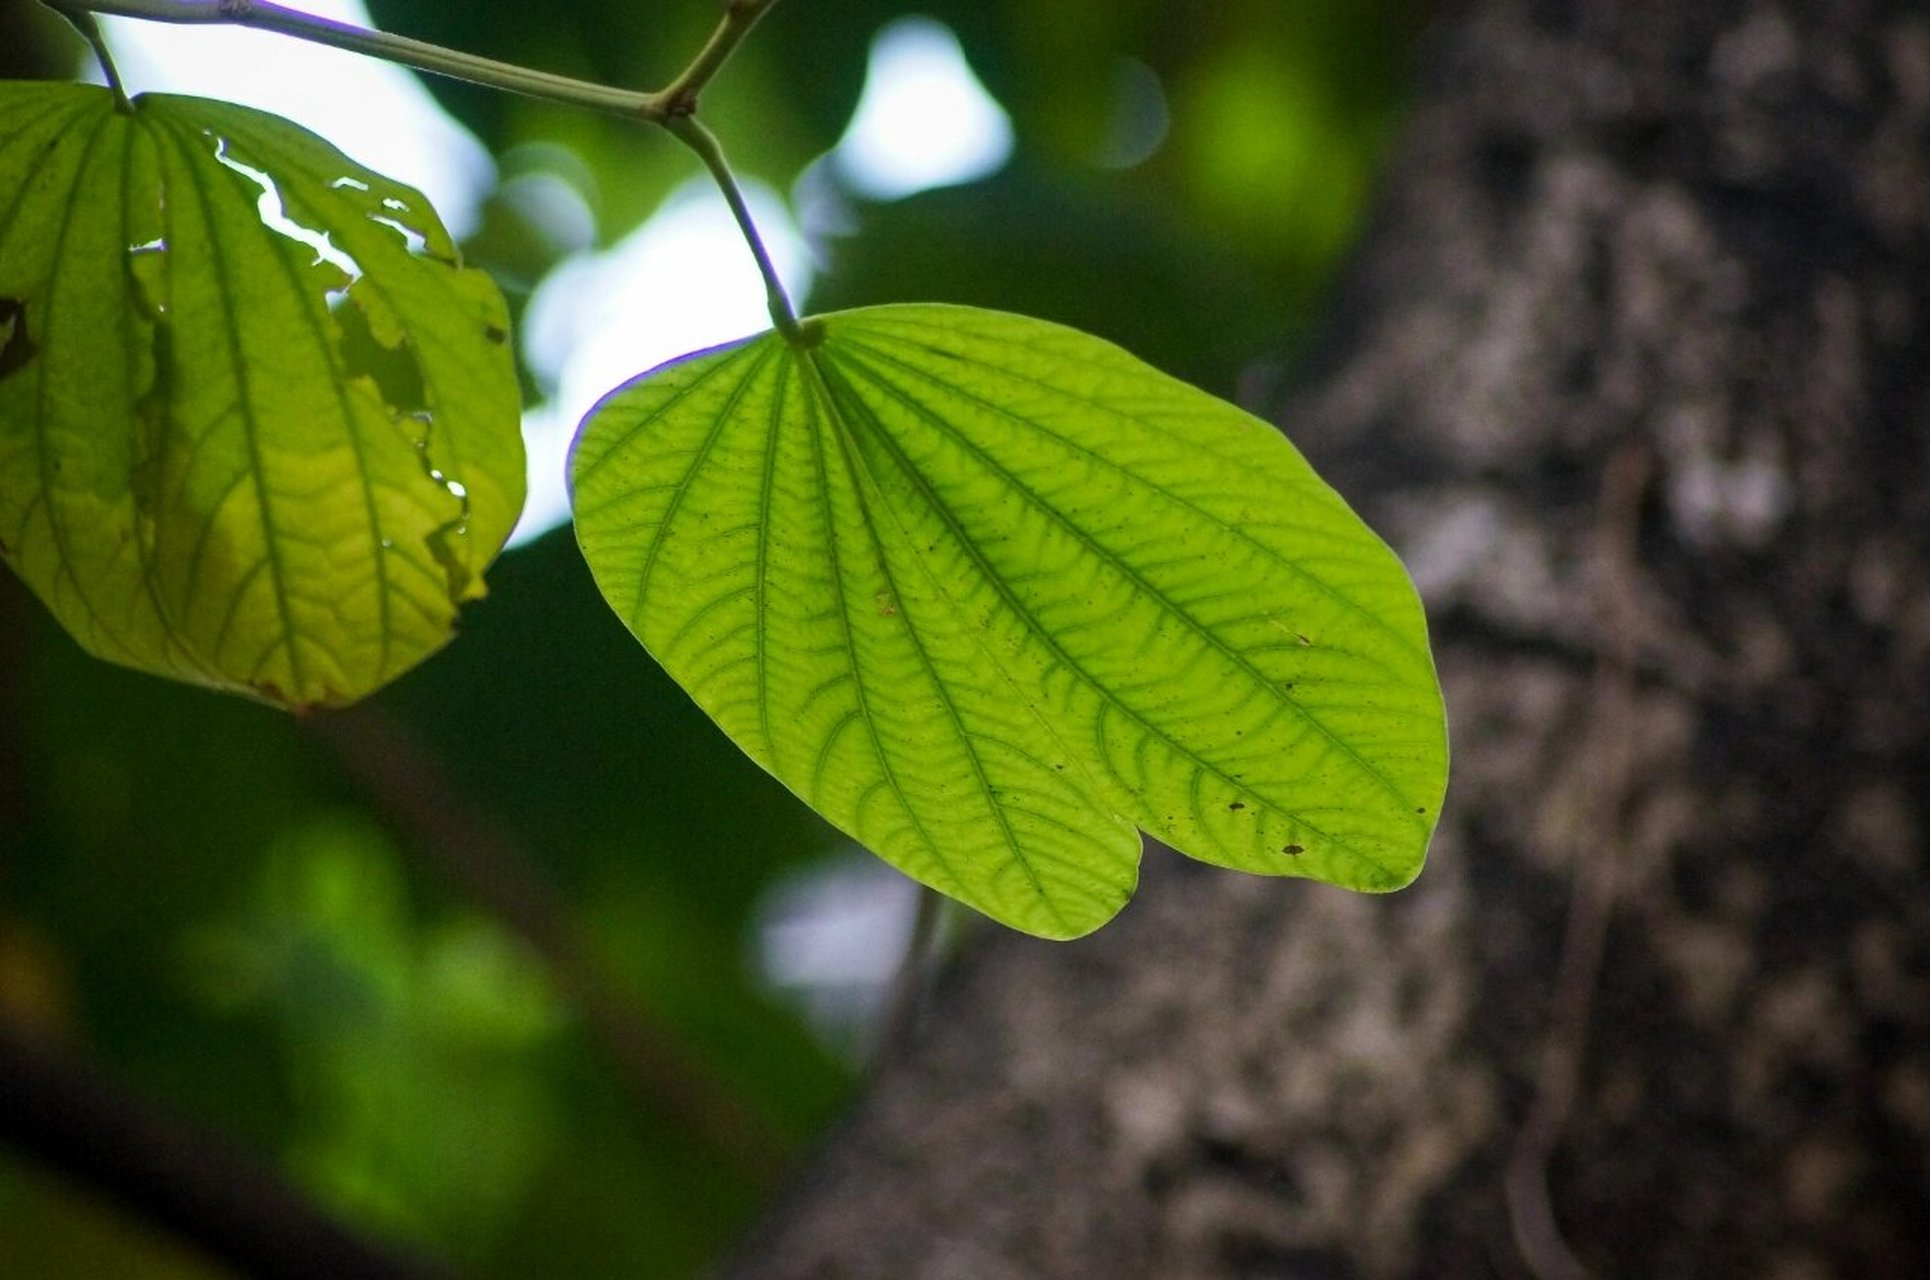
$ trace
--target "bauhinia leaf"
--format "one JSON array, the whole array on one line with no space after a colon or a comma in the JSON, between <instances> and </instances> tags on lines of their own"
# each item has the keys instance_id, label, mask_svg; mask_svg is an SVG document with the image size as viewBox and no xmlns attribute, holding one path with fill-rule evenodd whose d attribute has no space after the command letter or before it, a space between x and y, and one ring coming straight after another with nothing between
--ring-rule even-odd
<instances>
[{"instance_id":1,"label":"bauhinia leaf","mask_svg":"<svg viewBox=\"0 0 1930 1280\"><path fill-rule=\"evenodd\" d=\"M524 467L504 302L483 274L463 268L446 231L421 195L355 165L321 140L278 118L215 101L148 95L123 112L106 89L57 84L0 85L0 552L88 650L129 666L299 706L348 702L396 676L442 645L521 509Z\"/></svg>"},{"instance_id":2,"label":"bauhinia leaf","mask_svg":"<svg viewBox=\"0 0 1930 1280\"><path fill-rule=\"evenodd\" d=\"M614 392L586 419L572 464L578 535L601 589L643 644L750 755L835 823L917 879L1029 933L1066 938L1097 928L1131 896L1142 828L1191 856L1254 873L1307 876L1366 891L1397 888L1418 873L1446 782L1445 722L1420 604L1398 560L1272 427L1092 337L1033 319L964 308L917 304L860 310L810 320L803 348L770 334L663 366Z\"/></svg>"}]
</instances>

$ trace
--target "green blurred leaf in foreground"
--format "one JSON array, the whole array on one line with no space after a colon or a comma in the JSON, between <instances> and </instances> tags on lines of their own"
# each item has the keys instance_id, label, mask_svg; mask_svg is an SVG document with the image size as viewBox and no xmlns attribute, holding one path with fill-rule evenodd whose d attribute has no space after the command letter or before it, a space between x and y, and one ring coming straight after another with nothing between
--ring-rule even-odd
<instances>
[{"instance_id":1,"label":"green blurred leaf in foreground","mask_svg":"<svg viewBox=\"0 0 1930 1280\"><path fill-rule=\"evenodd\" d=\"M1446 781L1445 721L1419 601L1397 559L1272 427L1081 332L1017 316L962 307L911 304L843 312L811 321L801 348L772 333L665 365L615 391L585 421L571 466L579 538L600 588L642 643L751 756L840 827L914 877L1012 926L1047 937L1076 937L1106 922L1133 892L1141 827L1193 857L1255 873L1305 876L1366 891L1397 888L1418 873Z\"/></svg>"},{"instance_id":2,"label":"green blurred leaf in foreground","mask_svg":"<svg viewBox=\"0 0 1930 1280\"><path fill-rule=\"evenodd\" d=\"M462 267L448 234L421 195L359 167L319 139L276 117L213 101L149 94L121 111L107 89L40 83L0 85L0 551L87 650L130 666L298 707L346 703L384 684L442 646L521 510L524 466L505 306L486 276Z\"/></svg>"}]
</instances>

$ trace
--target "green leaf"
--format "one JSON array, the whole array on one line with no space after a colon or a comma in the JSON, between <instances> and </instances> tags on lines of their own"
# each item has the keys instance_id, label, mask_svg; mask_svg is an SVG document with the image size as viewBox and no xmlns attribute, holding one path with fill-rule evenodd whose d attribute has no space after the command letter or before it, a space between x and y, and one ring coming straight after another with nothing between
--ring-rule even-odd
<instances>
[{"instance_id":1,"label":"green leaf","mask_svg":"<svg viewBox=\"0 0 1930 1280\"><path fill-rule=\"evenodd\" d=\"M146 95L122 111L106 89L56 84L0 85L0 552L87 650L129 666L300 707L349 702L399 675L449 639L460 603L482 595L481 575L509 533L523 500L524 465L504 302L483 274L463 268L448 234L420 194L359 167L321 140L278 118L211 100Z\"/></svg>"},{"instance_id":2,"label":"green leaf","mask_svg":"<svg viewBox=\"0 0 1930 1280\"><path fill-rule=\"evenodd\" d=\"M1306 876L1366 891L1397 888L1418 873L1446 780L1445 724L1421 606L1397 559L1272 427L1085 334L1037 320L961 307L916 304L849 311L810 321L801 349L772 333L663 366L615 391L586 419L571 467L580 543L603 592L644 645L743 749L829 819L912 876L1028 933L1069 938L1098 927L1124 904L1135 885L1141 827L1190 856L1254 873Z\"/></svg>"}]
</instances>

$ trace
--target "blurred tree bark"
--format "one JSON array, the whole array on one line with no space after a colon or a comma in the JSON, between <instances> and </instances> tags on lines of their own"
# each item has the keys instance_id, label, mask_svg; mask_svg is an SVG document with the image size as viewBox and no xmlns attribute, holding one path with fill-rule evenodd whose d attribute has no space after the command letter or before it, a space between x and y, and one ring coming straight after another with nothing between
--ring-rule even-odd
<instances>
[{"instance_id":1,"label":"blurred tree bark","mask_svg":"<svg viewBox=\"0 0 1930 1280\"><path fill-rule=\"evenodd\" d=\"M1434 612L1458 772L1430 866L1415 888L1381 900L1195 868L1155 853L1136 906L1093 940L1063 947L989 933L946 975L924 1024L728 1272L739 1280L1542 1276L1878 1278L1930 1276L1930 881L1924 874L1930 767L1930 7L1901 0L1472 0L1444 12L1377 222L1338 298L1327 344L1279 419L1408 556Z\"/></svg>"}]
</instances>

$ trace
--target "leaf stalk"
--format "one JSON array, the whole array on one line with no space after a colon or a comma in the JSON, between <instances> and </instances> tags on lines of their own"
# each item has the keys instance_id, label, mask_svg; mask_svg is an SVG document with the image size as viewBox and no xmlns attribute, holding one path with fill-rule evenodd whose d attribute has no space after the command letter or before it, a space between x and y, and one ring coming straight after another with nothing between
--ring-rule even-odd
<instances>
[{"instance_id":1,"label":"leaf stalk","mask_svg":"<svg viewBox=\"0 0 1930 1280\"><path fill-rule=\"evenodd\" d=\"M91 13L63 11L62 14L77 30L90 46L108 87L114 93L117 109L123 112L131 111L131 103L125 90L124 83L113 60L97 20Z\"/></svg>"},{"instance_id":2,"label":"leaf stalk","mask_svg":"<svg viewBox=\"0 0 1930 1280\"><path fill-rule=\"evenodd\" d=\"M755 260L766 289L768 309L774 326L793 346L808 345L803 329L757 228L746 201L715 135L692 116L673 116L662 123L666 129L700 158L718 186Z\"/></svg>"}]
</instances>

